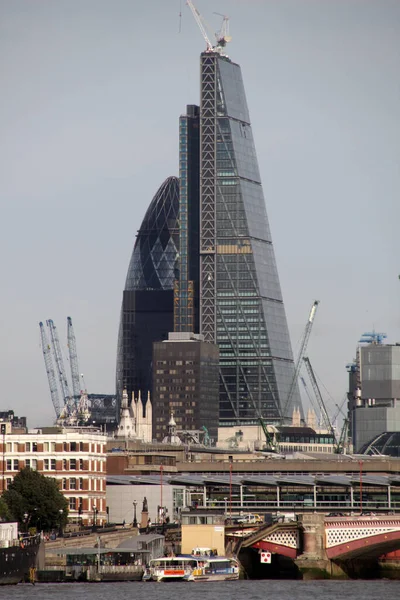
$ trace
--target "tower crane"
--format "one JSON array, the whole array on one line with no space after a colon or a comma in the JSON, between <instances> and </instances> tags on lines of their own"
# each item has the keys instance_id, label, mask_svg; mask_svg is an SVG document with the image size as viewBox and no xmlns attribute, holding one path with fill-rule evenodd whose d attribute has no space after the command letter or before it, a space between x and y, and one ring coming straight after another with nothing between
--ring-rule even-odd
<instances>
[{"instance_id":1,"label":"tower crane","mask_svg":"<svg viewBox=\"0 0 400 600\"><path fill-rule=\"evenodd\" d=\"M62 411L62 404L60 401L59 392L56 379L52 357L50 344L49 345L45 329L42 321L39 324L40 329L42 349L43 353L44 359L52 401L56 414L58 419Z\"/></svg>"},{"instance_id":2,"label":"tower crane","mask_svg":"<svg viewBox=\"0 0 400 600\"><path fill-rule=\"evenodd\" d=\"M69 353L70 366L71 370L72 384L74 399L76 405L78 404L80 399L81 393L80 378L75 336L71 317L67 317L67 338Z\"/></svg>"},{"instance_id":3,"label":"tower crane","mask_svg":"<svg viewBox=\"0 0 400 600\"><path fill-rule=\"evenodd\" d=\"M300 371L303 361L307 347L313 324L316 312L318 307L319 301L315 300L312 305L307 323L304 332L297 360L295 367L295 372L291 384L284 408L284 409L281 413L281 424L283 425L292 399L294 391L296 387Z\"/></svg>"},{"instance_id":4,"label":"tower crane","mask_svg":"<svg viewBox=\"0 0 400 600\"><path fill-rule=\"evenodd\" d=\"M66 404L70 402L71 395L69 390L68 379L67 381L61 350L58 333L53 320L50 319L45 322L49 328L51 341L55 358L58 371L58 374L62 392L63 399L63 403Z\"/></svg>"},{"instance_id":5,"label":"tower crane","mask_svg":"<svg viewBox=\"0 0 400 600\"><path fill-rule=\"evenodd\" d=\"M206 52L217 52L221 54L226 44L232 39L229 35L229 18L225 15L220 15L223 17L223 21L221 29L218 33L214 34L214 36L217 44L213 45L207 32L208 25L200 13L191 0L187 0L186 4L189 6L206 43Z\"/></svg>"},{"instance_id":6,"label":"tower crane","mask_svg":"<svg viewBox=\"0 0 400 600\"><path fill-rule=\"evenodd\" d=\"M325 404L316 379L315 374L310 361L308 357L304 356L303 361L306 367L314 392L319 408L321 411L325 426L328 431L335 437L335 433L325 406Z\"/></svg>"}]
</instances>

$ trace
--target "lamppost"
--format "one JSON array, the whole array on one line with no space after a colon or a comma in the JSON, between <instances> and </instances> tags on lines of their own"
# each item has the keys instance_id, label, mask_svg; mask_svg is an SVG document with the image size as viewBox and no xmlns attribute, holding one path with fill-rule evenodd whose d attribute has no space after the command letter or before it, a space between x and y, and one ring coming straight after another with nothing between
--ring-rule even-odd
<instances>
[{"instance_id":1,"label":"lamppost","mask_svg":"<svg viewBox=\"0 0 400 600\"><path fill-rule=\"evenodd\" d=\"M0 425L0 431L3 437L2 442L2 491L1 489L2 493L3 494L5 490L5 442L6 426L5 422Z\"/></svg>"},{"instance_id":2,"label":"lamppost","mask_svg":"<svg viewBox=\"0 0 400 600\"><path fill-rule=\"evenodd\" d=\"M227 518L227 502L228 498L226 497L224 497L225 505L225 521Z\"/></svg>"},{"instance_id":3,"label":"lamppost","mask_svg":"<svg viewBox=\"0 0 400 600\"><path fill-rule=\"evenodd\" d=\"M359 462L360 471L359 475L360 483L360 514L362 514L363 510L362 488L362 483L363 485L362 479L362 475L363 475L362 471L363 467L363 462L361 459Z\"/></svg>"},{"instance_id":4,"label":"lamppost","mask_svg":"<svg viewBox=\"0 0 400 600\"><path fill-rule=\"evenodd\" d=\"M27 512L25 512L23 516L24 518L24 527L26 533L28 530L28 516L29 516Z\"/></svg>"},{"instance_id":5,"label":"lamppost","mask_svg":"<svg viewBox=\"0 0 400 600\"><path fill-rule=\"evenodd\" d=\"M63 530L62 526L63 512L64 512L63 509L59 509L59 537L63 537Z\"/></svg>"},{"instance_id":6,"label":"lamppost","mask_svg":"<svg viewBox=\"0 0 400 600\"><path fill-rule=\"evenodd\" d=\"M137 515L136 511L137 507L137 502L135 499L133 502L134 512L133 523L133 527L137 528Z\"/></svg>"},{"instance_id":7,"label":"lamppost","mask_svg":"<svg viewBox=\"0 0 400 600\"><path fill-rule=\"evenodd\" d=\"M98 510L95 504L93 506L93 528L96 528L97 524L97 516Z\"/></svg>"}]
</instances>

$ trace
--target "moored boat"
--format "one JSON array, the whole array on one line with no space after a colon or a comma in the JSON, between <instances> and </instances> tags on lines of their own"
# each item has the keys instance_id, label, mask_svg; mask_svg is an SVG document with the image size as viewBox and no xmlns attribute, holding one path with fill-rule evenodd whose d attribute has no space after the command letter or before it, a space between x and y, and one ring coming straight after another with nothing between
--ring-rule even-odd
<instances>
[{"instance_id":1,"label":"moored boat","mask_svg":"<svg viewBox=\"0 0 400 600\"><path fill-rule=\"evenodd\" d=\"M39 534L34 536L18 538L17 523L1 523L0 530L2 534L2 538L0 541L0 585L9 585L16 584L24 580L29 578L36 565L37 556L41 540Z\"/></svg>"},{"instance_id":2,"label":"moored boat","mask_svg":"<svg viewBox=\"0 0 400 600\"><path fill-rule=\"evenodd\" d=\"M143 576L143 581L218 581L235 580L239 578L239 567L237 559L220 556L200 556L184 555L182 556L174 556L152 559L146 569Z\"/></svg>"}]
</instances>

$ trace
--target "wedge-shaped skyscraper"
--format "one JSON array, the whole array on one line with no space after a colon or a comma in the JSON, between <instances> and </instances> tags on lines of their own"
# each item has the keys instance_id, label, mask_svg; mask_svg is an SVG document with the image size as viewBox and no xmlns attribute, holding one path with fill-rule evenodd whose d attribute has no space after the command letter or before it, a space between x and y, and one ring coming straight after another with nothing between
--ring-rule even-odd
<instances>
[{"instance_id":1,"label":"wedge-shaped skyscraper","mask_svg":"<svg viewBox=\"0 0 400 600\"><path fill-rule=\"evenodd\" d=\"M220 352L220 398L219 417L221 425L248 424L255 423L262 415L268 422L291 418L294 406L301 407L298 387L287 402L294 375L293 357L261 182L240 66L218 52L206 51L201 56L200 149L200 330L206 340L218 344Z\"/></svg>"}]
</instances>

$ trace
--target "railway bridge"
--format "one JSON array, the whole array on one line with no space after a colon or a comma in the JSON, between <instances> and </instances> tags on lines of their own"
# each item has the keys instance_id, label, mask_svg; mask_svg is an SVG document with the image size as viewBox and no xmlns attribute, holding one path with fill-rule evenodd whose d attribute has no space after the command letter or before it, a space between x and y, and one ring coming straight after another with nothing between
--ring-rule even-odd
<instances>
[{"instance_id":1,"label":"railway bridge","mask_svg":"<svg viewBox=\"0 0 400 600\"><path fill-rule=\"evenodd\" d=\"M246 553L270 552L272 565L283 558L290 559L303 575L312 574L314 578L319 570L322 576L354 576L365 570L372 574L379 562L379 558L393 551L400 549L400 516L390 515L367 515L328 517L321 514L308 514L299 515L298 520L258 527L252 526L243 527L233 526L226 529L226 536L235 552L243 558Z\"/></svg>"}]
</instances>

